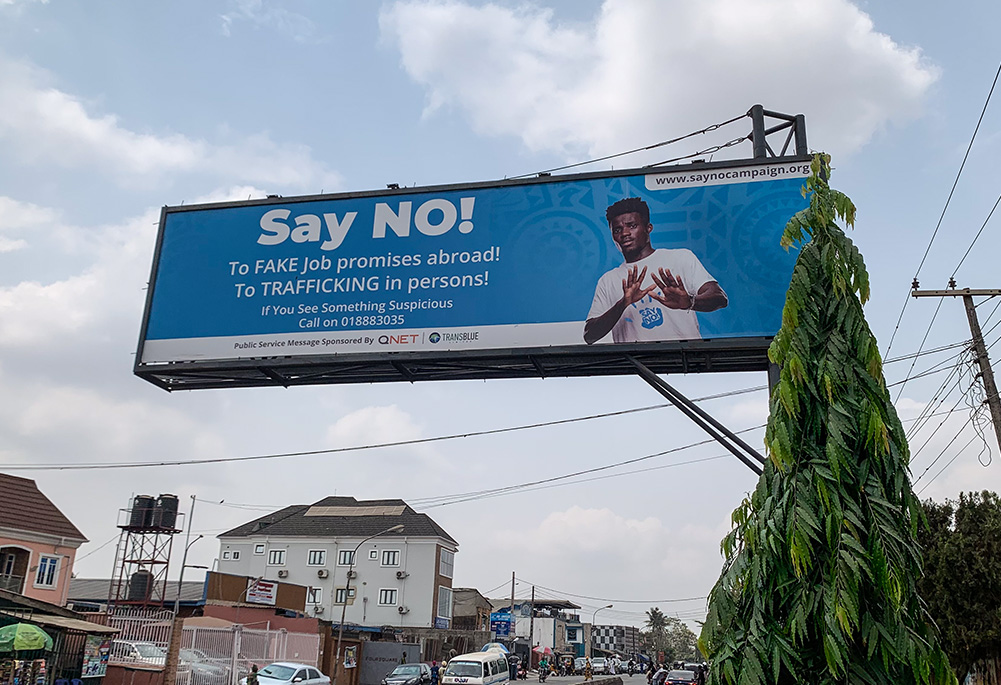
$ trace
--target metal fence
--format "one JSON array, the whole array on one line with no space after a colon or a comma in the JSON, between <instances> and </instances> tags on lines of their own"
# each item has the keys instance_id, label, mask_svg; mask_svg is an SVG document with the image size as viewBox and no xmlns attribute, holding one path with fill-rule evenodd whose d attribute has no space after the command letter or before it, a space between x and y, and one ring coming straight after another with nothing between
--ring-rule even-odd
<instances>
[{"instance_id":1,"label":"metal fence","mask_svg":"<svg viewBox=\"0 0 1001 685\"><path fill-rule=\"evenodd\" d=\"M177 685L234 685L249 672L251 665L263 666L276 661L286 661L315 666L319 666L320 648L320 635L310 633L292 633L285 630L255 630L235 626L231 628L185 627L182 633L180 661L177 677Z\"/></svg>"}]
</instances>

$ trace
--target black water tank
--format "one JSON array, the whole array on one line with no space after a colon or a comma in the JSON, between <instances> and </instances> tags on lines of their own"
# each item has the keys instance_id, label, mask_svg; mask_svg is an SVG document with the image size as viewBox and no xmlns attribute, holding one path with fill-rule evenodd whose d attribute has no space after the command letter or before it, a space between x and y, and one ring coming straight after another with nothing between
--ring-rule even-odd
<instances>
[{"instance_id":1,"label":"black water tank","mask_svg":"<svg viewBox=\"0 0 1001 685\"><path fill-rule=\"evenodd\" d=\"M127 597L129 601L147 601L150 597L152 591L153 575L150 571L141 570L134 573L129 580Z\"/></svg>"},{"instance_id":2,"label":"black water tank","mask_svg":"<svg viewBox=\"0 0 1001 685\"><path fill-rule=\"evenodd\" d=\"M156 501L154 517L154 526L159 528L174 529L177 520L178 506L178 496L171 494L160 494Z\"/></svg>"},{"instance_id":3,"label":"black water tank","mask_svg":"<svg viewBox=\"0 0 1001 685\"><path fill-rule=\"evenodd\" d=\"M143 495L139 495L134 497L130 518L129 527L133 529L147 529L152 523L153 512L156 500L151 496Z\"/></svg>"}]
</instances>

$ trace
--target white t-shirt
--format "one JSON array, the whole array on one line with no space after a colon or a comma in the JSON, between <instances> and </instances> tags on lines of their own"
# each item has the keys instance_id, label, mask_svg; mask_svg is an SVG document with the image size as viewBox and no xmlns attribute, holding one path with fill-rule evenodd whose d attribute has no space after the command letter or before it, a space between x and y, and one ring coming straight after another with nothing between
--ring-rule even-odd
<instances>
[{"instance_id":1,"label":"white t-shirt","mask_svg":"<svg viewBox=\"0 0 1001 685\"><path fill-rule=\"evenodd\" d=\"M651 255L636 262L623 264L607 272L599 279L587 319L593 319L606 312L623 297L622 282L634 266L639 274L646 266L646 272L642 285L643 289L654 284L652 274L662 268L670 271L675 278L679 277L690 296L694 296L705 283L715 281L690 249L656 249ZM648 341L681 340L701 339L698 320L695 311L670 309L648 295L628 306L611 330L612 340L617 343Z\"/></svg>"}]
</instances>

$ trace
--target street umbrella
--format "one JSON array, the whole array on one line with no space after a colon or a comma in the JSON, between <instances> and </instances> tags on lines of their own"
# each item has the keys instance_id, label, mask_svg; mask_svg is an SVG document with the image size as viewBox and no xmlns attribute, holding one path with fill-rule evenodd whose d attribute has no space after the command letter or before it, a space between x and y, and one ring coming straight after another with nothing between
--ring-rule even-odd
<instances>
[{"instance_id":1,"label":"street umbrella","mask_svg":"<svg viewBox=\"0 0 1001 685\"><path fill-rule=\"evenodd\" d=\"M553 651L550 647L536 646L532 651L538 654L549 656L553 656Z\"/></svg>"},{"instance_id":2,"label":"street umbrella","mask_svg":"<svg viewBox=\"0 0 1001 685\"><path fill-rule=\"evenodd\" d=\"M509 653L509 649L501 643L497 642L491 642L484 645L481 650L483 652L494 650L499 650L506 654Z\"/></svg>"},{"instance_id":3,"label":"street umbrella","mask_svg":"<svg viewBox=\"0 0 1001 685\"><path fill-rule=\"evenodd\" d=\"M19 623L11 625L0 627L0 652L43 650L51 650L53 646L53 639L44 631L35 625L24 623Z\"/></svg>"}]
</instances>

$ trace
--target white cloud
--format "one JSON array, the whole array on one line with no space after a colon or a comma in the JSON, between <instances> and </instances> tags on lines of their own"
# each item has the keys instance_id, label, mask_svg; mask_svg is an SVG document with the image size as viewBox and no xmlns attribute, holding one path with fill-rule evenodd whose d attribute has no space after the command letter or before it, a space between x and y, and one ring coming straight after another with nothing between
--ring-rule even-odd
<instances>
[{"instance_id":1,"label":"white cloud","mask_svg":"<svg viewBox=\"0 0 1001 685\"><path fill-rule=\"evenodd\" d=\"M64 168L102 170L127 185L151 182L172 174L209 174L232 180L308 190L331 189L340 185L340 176L313 158L307 145L275 143L265 132L252 134L218 144L190 138L177 133L159 134L130 130L112 114L96 115L90 106L79 98L49 85L50 76L32 65L0 57L0 140L23 161L41 166L51 164Z\"/></svg>"},{"instance_id":2,"label":"white cloud","mask_svg":"<svg viewBox=\"0 0 1001 685\"><path fill-rule=\"evenodd\" d=\"M220 16L222 23L222 34L228 37L232 35L233 25L240 21L247 21L259 28L273 29L299 43L315 42L316 25L313 21L303 15L292 12L282 7L277 7L263 0L231 0L232 10Z\"/></svg>"},{"instance_id":3,"label":"white cloud","mask_svg":"<svg viewBox=\"0 0 1001 685\"><path fill-rule=\"evenodd\" d=\"M28 246L28 241L23 238L15 238L8 235L17 232L29 232L34 229L53 224L59 217L59 212L29 203L21 202L5 196L0 196L0 253L11 252L22 249ZM3 235L6 231L7 236Z\"/></svg>"},{"instance_id":4,"label":"white cloud","mask_svg":"<svg viewBox=\"0 0 1001 685\"><path fill-rule=\"evenodd\" d=\"M0 287L0 349L18 348L35 350L58 349L70 334L78 347L84 340L133 339L137 335L160 210L152 209L118 223L84 229L58 225L58 214L54 210L0 197L0 222L7 221L9 226L41 226L56 232L58 238L53 249L85 252L90 261L79 271L49 282L24 281ZM208 193L194 202L217 202L263 196L263 191L252 186L236 186ZM4 244L0 234L0 253ZM5 208L12 210L5 218Z\"/></svg>"},{"instance_id":5,"label":"white cloud","mask_svg":"<svg viewBox=\"0 0 1001 685\"><path fill-rule=\"evenodd\" d=\"M327 431L327 443L336 446L350 446L410 440L421 437L422 431L410 415L395 405L365 407L347 414L336 421Z\"/></svg>"},{"instance_id":6,"label":"white cloud","mask_svg":"<svg viewBox=\"0 0 1001 685\"><path fill-rule=\"evenodd\" d=\"M445 105L461 110L481 134L518 136L529 149L596 155L616 152L684 133L742 113L758 101L773 110L806 114L812 146L842 153L858 149L883 127L914 117L938 71L924 63L919 50L902 47L876 30L868 16L846 0L819 0L808 4L792 0L766 0L749 4L738 0L707 0L697 3L668 3L645 0L606 0L592 26L561 26L552 10L525 5L514 8L490 4L475 6L455 0L401 0L385 8L379 19L384 37L399 48L404 70L427 90L428 114ZM749 126L737 123L721 141L745 133Z\"/></svg>"}]
</instances>

